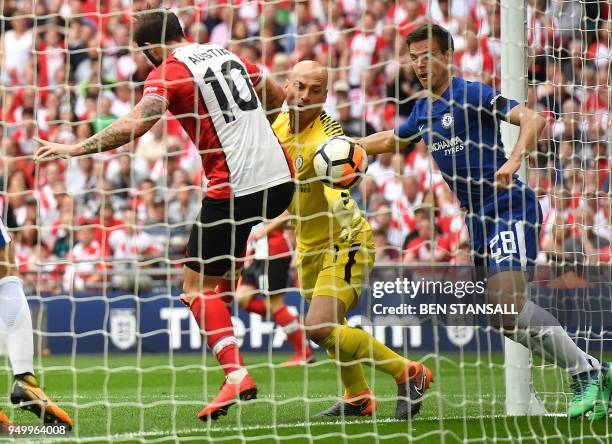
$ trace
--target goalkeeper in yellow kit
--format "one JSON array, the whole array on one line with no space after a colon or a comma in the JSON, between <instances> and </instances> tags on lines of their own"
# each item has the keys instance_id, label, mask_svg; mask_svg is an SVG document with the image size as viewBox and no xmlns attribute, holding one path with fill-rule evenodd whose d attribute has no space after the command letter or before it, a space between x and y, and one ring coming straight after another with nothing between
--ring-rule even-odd
<instances>
[{"instance_id":1,"label":"goalkeeper in yellow kit","mask_svg":"<svg viewBox=\"0 0 612 444\"><path fill-rule=\"evenodd\" d=\"M322 110L326 99L328 74L326 69L315 61L304 61L295 65L284 85L289 112L281 113L274 122L273 129L292 159L299 188L288 209L295 227L297 242L297 269L302 294L310 303L304 324L309 338L325 349L330 357L341 362L340 373L345 392L343 400L318 415L323 416L371 415L376 408L376 402L364 376L362 362L372 363L378 369L392 376L398 385L398 397L395 416L399 419L406 419L418 413L424 391L432 381L431 371L422 364L405 359L363 330L346 326L345 313L356 305L361 294L363 282L373 265L375 248L371 229L348 192L327 187L317 180L312 161L315 151L326 139L343 134L342 128Z\"/></svg>"}]
</instances>

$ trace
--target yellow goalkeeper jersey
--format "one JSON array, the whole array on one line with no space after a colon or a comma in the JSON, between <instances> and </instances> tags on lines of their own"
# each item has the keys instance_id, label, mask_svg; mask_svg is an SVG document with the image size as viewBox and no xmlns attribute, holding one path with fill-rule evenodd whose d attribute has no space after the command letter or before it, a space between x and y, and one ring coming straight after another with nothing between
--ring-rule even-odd
<instances>
[{"instance_id":1,"label":"yellow goalkeeper jersey","mask_svg":"<svg viewBox=\"0 0 612 444\"><path fill-rule=\"evenodd\" d=\"M312 160L317 149L325 141L335 136L343 135L343 130L339 124L322 111L316 120L298 134L294 134L290 126L289 112L284 112L279 115L273 124L273 130L290 155L295 169L295 176L298 182L297 190L288 209L293 217L292 221L296 231L297 246L300 252L324 248L333 243L339 236L341 228L330 211L330 204L341 197L341 191L323 185L321 181L317 180ZM367 221L364 225L364 230L370 230Z\"/></svg>"}]
</instances>

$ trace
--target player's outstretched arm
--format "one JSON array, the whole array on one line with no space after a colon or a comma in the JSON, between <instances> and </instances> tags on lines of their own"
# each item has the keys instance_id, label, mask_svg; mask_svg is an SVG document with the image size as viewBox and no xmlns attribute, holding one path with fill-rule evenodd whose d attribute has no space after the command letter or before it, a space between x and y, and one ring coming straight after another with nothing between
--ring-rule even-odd
<instances>
[{"instance_id":1,"label":"player's outstretched arm","mask_svg":"<svg viewBox=\"0 0 612 444\"><path fill-rule=\"evenodd\" d=\"M285 98L284 90L272 79L266 76L255 87L256 92L266 112L267 119L271 123L273 123L280 112Z\"/></svg>"},{"instance_id":2,"label":"player's outstretched arm","mask_svg":"<svg viewBox=\"0 0 612 444\"><path fill-rule=\"evenodd\" d=\"M400 149L404 148L409 144L410 140L408 139L400 139L393 130L389 130L376 133L358 140L359 143L365 148L368 155L375 155L390 152L394 153Z\"/></svg>"},{"instance_id":3,"label":"player's outstretched arm","mask_svg":"<svg viewBox=\"0 0 612 444\"><path fill-rule=\"evenodd\" d=\"M77 144L67 145L36 139L42 146L35 152L35 161L48 160L58 157L65 158L84 155L111 150L122 146L138 138L148 131L161 117L166 112L167 104L163 99L150 95L144 97L129 113L114 122L103 130L91 137Z\"/></svg>"},{"instance_id":4,"label":"player's outstretched arm","mask_svg":"<svg viewBox=\"0 0 612 444\"><path fill-rule=\"evenodd\" d=\"M290 215L289 211L285 210L282 214L273 219L269 221L261 228L257 230L253 230L249 236L249 240L254 241L258 240L272 231L280 228L285 226L290 219Z\"/></svg>"},{"instance_id":5,"label":"player's outstretched arm","mask_svg":"<svg viewBox=\"0 0 612 444\"><path fill-rule=\"evenodd\" d=\"M519 104L510 110L506 118L508 122L514 125L520 126L520 131L518 139L512 152L508 160L496 173L496 181L499 186L507 186L511 184L513 175L517 172L521 165L522 159L528 156L535 149L539 137L546 125L546 120L539 114L523 105Z\"/></svg>"}]
</instances>

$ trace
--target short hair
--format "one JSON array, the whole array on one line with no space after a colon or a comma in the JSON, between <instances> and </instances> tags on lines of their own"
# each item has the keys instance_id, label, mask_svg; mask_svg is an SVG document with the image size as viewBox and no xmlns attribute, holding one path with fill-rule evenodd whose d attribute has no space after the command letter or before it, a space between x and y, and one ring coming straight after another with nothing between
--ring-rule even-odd
<instances>
[{"instance_id":1,"label":"short hair","mask_svg":"<svg viewBox=\"0 0 612 444\"><path fill-rule=\"evenodd\" d=\"M184 33L178 18L172 11L165 10L158 10L142 12L137 15L137 27L134 33L134 40L139 47L146 46L147 42L150 44L163 44L173 41L179 41L184 38Z\"/></svg>"},{"instance_id":2,"label":"short hair","mask_svg":"<svg viewBox=\"0 0 612 444\"><path fill-rule=\"evenodd\" d=\"M409 48L412 43L430 39L430 35L437 43L442 53L446 53L449 49L454 52L454 44L452 36L448 31L441 26L436 24L424 24L409 33L406 42Z\"/></svg>"},{"instance_id":3,"label":"short hair","mask_svg":"<svg viewBox=\"0 0 612 444\"><path fill-rule=\"evenodd\" d=\"M364 11L361 17L362 18L367 17L365 16L370 16L375 22L376 20L376 16L372 11L368 10Z\"/></svg>"}]
</instances>

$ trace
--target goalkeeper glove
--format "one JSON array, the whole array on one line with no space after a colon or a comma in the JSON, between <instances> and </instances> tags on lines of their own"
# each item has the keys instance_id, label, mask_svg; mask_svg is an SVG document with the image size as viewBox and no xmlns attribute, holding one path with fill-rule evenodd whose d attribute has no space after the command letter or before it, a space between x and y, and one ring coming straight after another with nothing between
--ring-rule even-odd
<instances>
[{"instance_id":1,"label":"goalkeeper glove","mask_svg":"<svg viewBox=\"0 0 612 444\"><path fill-rule=\"evenodd\" d=\"M361 214L361 213L355 202L350 196L348 192L341 192L341 198L332 203L332 211L342 229L340 236L340 240L344 243L352 244L359 234L364 226L365 221Z\"/></svg>"}]
</instances>

